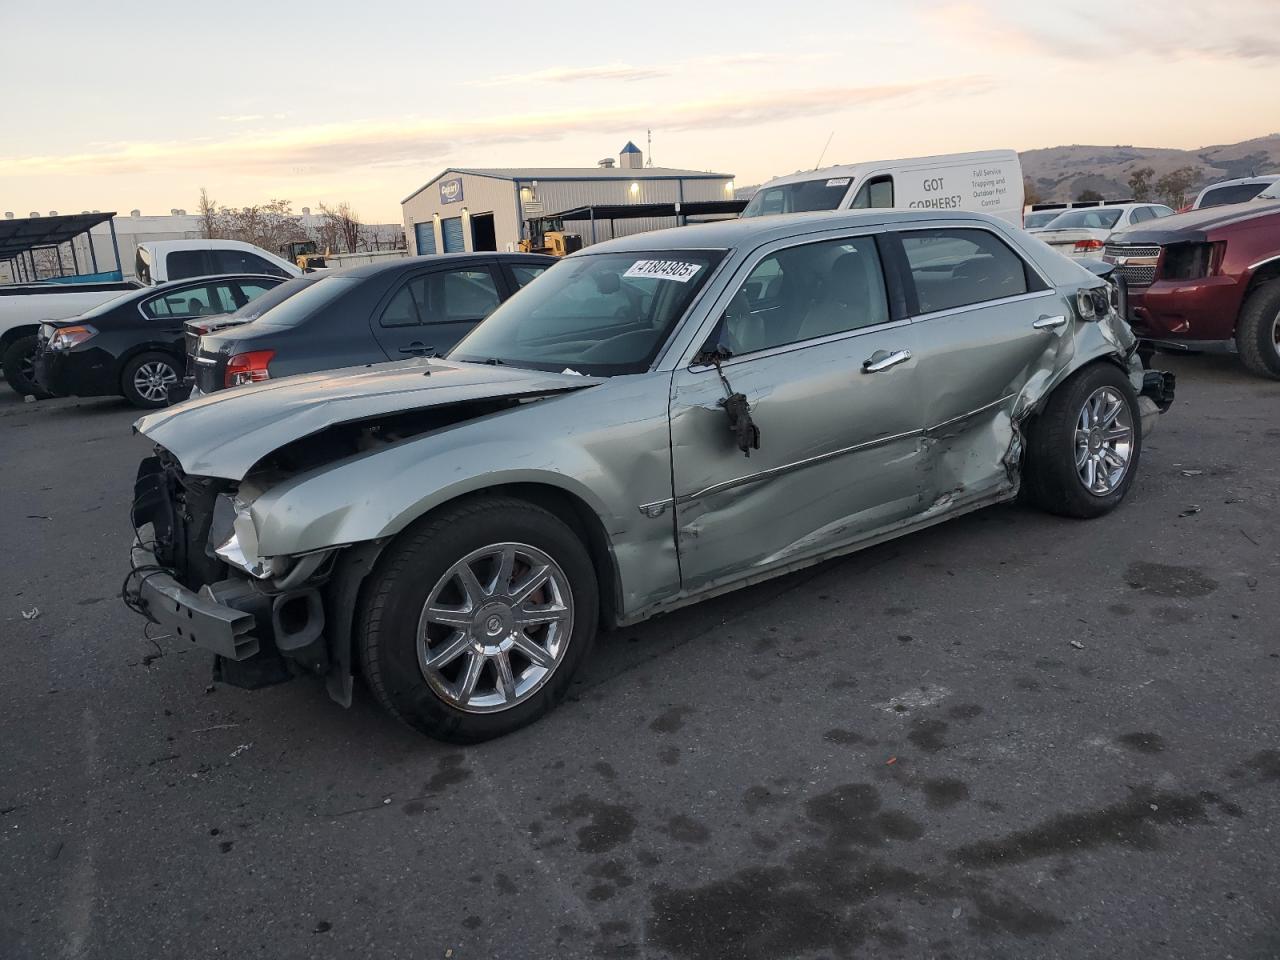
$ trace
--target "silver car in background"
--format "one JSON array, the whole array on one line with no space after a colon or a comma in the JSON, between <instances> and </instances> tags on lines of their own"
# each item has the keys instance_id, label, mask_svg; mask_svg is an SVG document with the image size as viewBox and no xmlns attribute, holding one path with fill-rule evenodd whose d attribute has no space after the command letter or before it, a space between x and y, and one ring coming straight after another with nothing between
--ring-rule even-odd
<instances>
[{"instance_id":1,"label":"silver car in background","mask_svg":"<svg viewBox=\"0 0 1280 960\"><path fill-rule=\"evenodd\" d=\"M333 698L349 704L355 672L394 715L426 734L463 743L497 736L535 720L562 697L597 633L881 542L1019 495L1067 517L1096 517L1116 507L1133 483L1146 428L1172 400L1172 377L1143 369L1108 282L1003 221L975 214L876 210L770 217L658 231L598 244L561 261L493 313L446 356L283 379L199 399L143 418L136 425L157 447L139 469L133 518L138 535L125 600L146 617L216 654L216 676L250 688L306 672L322 675Z\"/></svg>"}]
</instances>

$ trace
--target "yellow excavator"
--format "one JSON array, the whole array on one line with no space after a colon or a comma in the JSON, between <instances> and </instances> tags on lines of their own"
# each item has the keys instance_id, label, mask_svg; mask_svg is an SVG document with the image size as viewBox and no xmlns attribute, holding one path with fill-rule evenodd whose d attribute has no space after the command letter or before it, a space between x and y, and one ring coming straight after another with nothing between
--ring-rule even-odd
<instances>
[{"instance_id":1,"label":"yellow excavator","mask_svg":"<svg viewBox=\"0 0 1280 960\"><path fill-rule=\"evenodd\" d=\"M293 263L305 273L326 267L325 255L319 253L317 244L314 240L289 242L281 246L280 251L283 257Z\"/></svg>"},{"instance_id":2,"label":"yellow excavator","mask_svg":"<svg viewBox=\"0 0 1280 960\"><path fill-rule=\"evenodd\" d=\"M526 220L528 236L519 242L519 251L529 253L542 253L558 257L562 257L582 249L583 243L580 235L564 232L563 219L548 217L535 217Z\"/></svg>"}]
</instances>

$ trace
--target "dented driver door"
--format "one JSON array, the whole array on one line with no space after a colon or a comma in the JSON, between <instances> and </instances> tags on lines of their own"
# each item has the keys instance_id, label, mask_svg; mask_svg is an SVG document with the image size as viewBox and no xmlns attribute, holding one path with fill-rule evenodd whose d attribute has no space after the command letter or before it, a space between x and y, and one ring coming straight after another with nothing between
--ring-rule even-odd
<instances>
[{"instance_id":1,"label":"dented driver door","mask_svg":"<svg viewBox=\"0 0 1280 960\"><path fill-rule=\"evenodd\" d=\"M890 309L875 237L865 236L765 248L741 268L714 314L718 319L711 341L732 354L717 367L703 358L674 371L670 403L676 536L684 591L695 591L789 565L853 543L921 511L923 414L913 325ZM744 394L760 436L758 448L743 454L722 401L730 391Z\"/></svg>"}]
</instances>

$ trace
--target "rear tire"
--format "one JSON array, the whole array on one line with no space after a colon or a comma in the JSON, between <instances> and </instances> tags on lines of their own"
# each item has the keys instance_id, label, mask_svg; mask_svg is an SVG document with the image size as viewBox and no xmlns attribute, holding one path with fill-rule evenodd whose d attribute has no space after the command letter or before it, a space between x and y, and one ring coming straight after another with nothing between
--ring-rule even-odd
<instances>
[{"instance_id":1,"label":"rear tire","mask_svg":"<svg viewBox=\"0 0 1280 960\"><path fill-rule=\"evenodd\" d=\"M171 386L182 383L182 371L172 355L164 352L155 351L139 354L126 363L121 374L121 394L134 406L144 409L156 409L168 405L168 391Z\"/></svg>"},{"instance_id":2,"label":"rear tire","mask_svg":"<svg viewBox=\"0 0 1280 960\"><path fill-rule=\"evenodd\" d=\"M1272 379L1280 379L1280 279L1272 279L1258 286L1247 298L1239 316L1235 339L1240 358L1247 369L1256 375Z\"/></svg>"},{"instance_id":3,"label":"rear tire","mask_svg":"<svg viewBox=\"0 0 1280 960\"><path fill-rule=\"evenodd\" d=\"M1049 513L1078 518L1093 518L1111 511L1123 500L1136 474L1142 447L1142 425L1137 395L1124 372L1108 362L1102 361L1086 366L1062 383L1050 396L1043 411L1032 424L1027 435L1027 461L1023 470L1023 487L1027 500ZM1124 462L1123 472L1117 464Z\"/></svg>"},{"instance_id":4,"label":"rear tire","mask_svg":"<svg viewBox=\"0 0 1280 960\"><path fill-rule=\"evenodd\" d=\"M51 394L41 388L35 380L33 364L39 340L34 333L14 340L4 351L2 363L4 376L11 388L21 395L44 399L51 398Z\"/></svg>"},{"instance_id":5,"label":"rear tire","mask_svg":"<svg viewBox=\"0 0 1280 960\"><path fill-rule=\"evenodd\" d=\"M387 550L366 587L355 639L364 678L379 702L404 723L429 736L454 743L474 743L509 733L535 721L560 702L594 641L598 620L598 583L588 551L572 529L550 512L519 499L489 496L467 500L422 519L402 533ZM535 581L542 583L522 600L515 599Z\"/></svg>"}]
</instances>

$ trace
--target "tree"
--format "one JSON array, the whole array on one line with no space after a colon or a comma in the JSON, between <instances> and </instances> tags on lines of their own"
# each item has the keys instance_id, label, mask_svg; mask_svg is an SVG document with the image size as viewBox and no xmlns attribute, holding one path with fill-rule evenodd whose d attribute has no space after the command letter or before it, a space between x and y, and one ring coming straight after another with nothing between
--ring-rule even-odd
<instances>
[{"instance_id":1,"label":"tree","mask_svg":"<svg viewBox=\"0 0 1280 960\"><path fill-rule=\"evenodd\" d=\"M200 193L199 208L202 236L207 239L221 238L218 232L218 213L215 201L210 198L206 189L202 187Z\"/></svg>"},{"instance_id":2,"label":"tree","mask_svg":"<svg viewBox=\"0 0 1280 960\"><path fill-rule=\"evenodd\" d=\"M1024 203L1027 205L1032 205L1040 203L1044 201L1044 197L1029 177L1024 177Z\"/></svg>"},{"instance_id":3,"label":"tree","mask_svg":"<svg viewBox=\"0 0 1280 960\"><path fill-rule=\"evenodd\" d=\"M1136 202L1150 202L1152 192L1151 179L1156 172L1150 167L1142 167L1132 171L1128 180L1128 184L1131 196Z\"/></svg>"},{"instance_id":4,"label":"tree","mask_svg":"<svg viewBox=\"0 0 1280 960\"><path fill-rule=\"evenodd\" d=\"M252 244L277 254L286 243L308 239L306 232L292 210L291 201L274 199L265 204L232 209L225 206L217 207L202 188L199 209L202 231L207 238L236 240Z\"/></svg>"},{"instance_id":5,"label":"tree","mask_svg":"<svg viewBox=\"0 0 1280 960\"><path fill-rule=\"evenodd\" d=\"M1165 174L1155 182L1154 189L1157 196L1167 205L1175 209L1179 209L1187 203L1187 195L1199 178L1199 173L1195 167L1185 166Z\"/></svg>"},{"instance_id":6,"label":"tree","mask_svg":"<svg viewBox=\"0 0 1280 960\"><path fill-rule=\"evenodd\" d=\"M1075 200L1080 201L1102 201L1105 199L1103 195L1097 191L1091 189L1087 189L1080 192Z\"/></svg>"},{"instance_id":7,"label":"tree","mask_svg":"<svg viewBox=\"0 0 1280 960\"><path fill-rule=\"evenodd\" d=\"M333 252L357 252L365 238L365 230L357 212L345 200L333 208L327 207L324 203L320 204L322 222L317 232L323 236L331 236L343 249L333 249Z\"/></svg>"}]
</instances>

